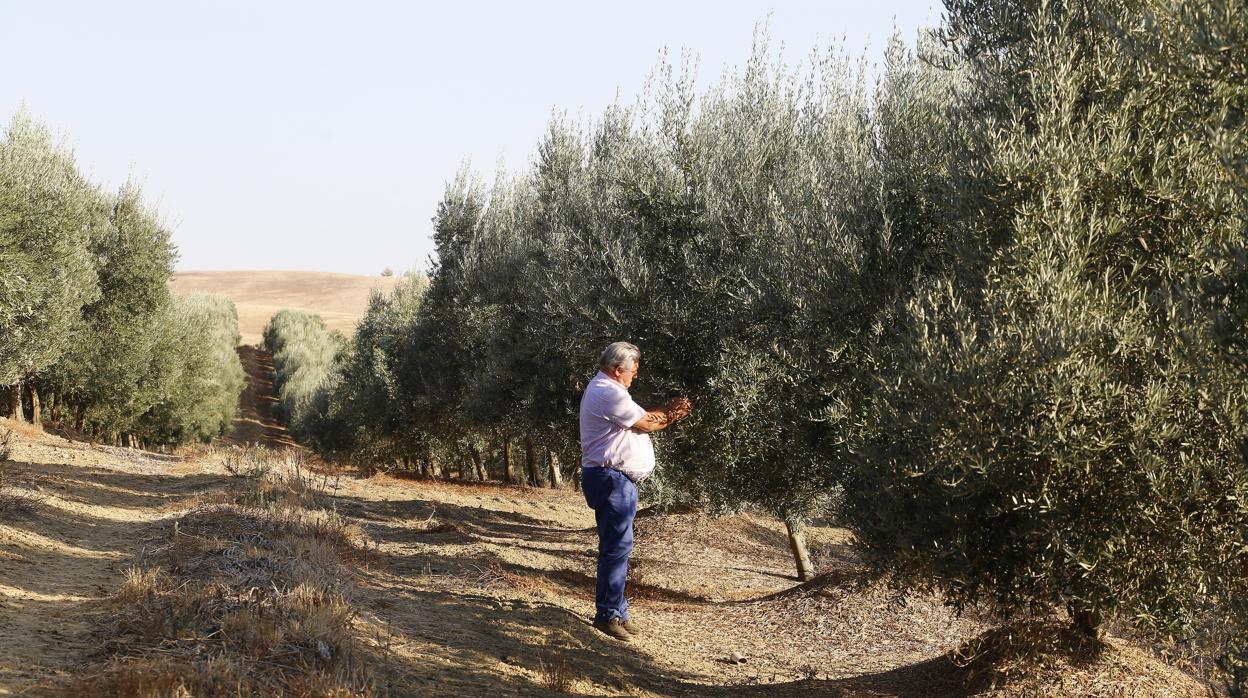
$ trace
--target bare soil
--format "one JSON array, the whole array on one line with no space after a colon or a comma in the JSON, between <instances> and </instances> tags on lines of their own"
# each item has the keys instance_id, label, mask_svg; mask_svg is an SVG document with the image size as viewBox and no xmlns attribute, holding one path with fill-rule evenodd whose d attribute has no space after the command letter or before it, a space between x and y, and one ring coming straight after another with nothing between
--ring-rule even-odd
<instances>
[{"instance_id":1,"label":"bare soil","mask_svg":"<svg viewBox=\"0 0 1248 698\"><path fill-rule=\"evenodd\" d=\"M234 302L238 310L242 344L260 344L262 330L274 313L282 309L300 309L319 314L330 330L338 330L349 336L366 311L370 292L374 287L389 292L398 282L397 277L378 277L319 272L272 271L209 272L188 271L176 273L170 283L170 290L177 295L188 295L192 293L216 293L224 295Z\"/></svg>"},{"instance_id":2,"label":"bare soil","mask_svg":"<svg viewBox=\"0 0 1248 698\"><path fill-rule=\"evenodd\" d=\"M610 640L591 628L595 539L592 516L577 492L378 477L340 479L331 499L333 508L364 528L373 563L359 571L358 617L393 669L384 689L394 695L549 695L552 676L562 673L572 694L657 696L824 695L902 696L991 694L993 687L957 668L945 654L988 628L973 618L958 618L933 598L895 598L877 587L855 588L843 531L814 528L811 541L827 565L841 573L804 587L794 580L781 526L750 514L716 520L698 513L638 518L636 561L630 591L633 614L645 632L631 644ZM229 478L209 463L66 441L48 434L18 433L10 468L43 498L34 511L0 525L0 694L39 695L99 654L91 623L100 601L119 587L125 570L150 542L161 540L166 521L223 487ZM1067 676L1068 689L1047 681L1041 693L1073 695L1201 695L1201 685L1121 641L1112 641L1108 660Z\"/></svg>"},{"instance_id":3,"label":"bare soil","mask_svg":"<svg viewBox=\"0 0 1248 698\"><path fill-rule=\"evenodd\" d=\"M982 661L953 662L950 653L992 630L983 620L955 615L934 596L897 596L876 585L856 585L857 569L845 530L813 526L807 533L817 562L826 574L814 583L797 583L782 524L749 514L719 519L696 513L639 516L629 590L632 614L644 632L629 644L610 639L591 628L596 540L592 514L577 491L347 475L325 477L323 504L363 530L362 563L355 581L356 624L386 664L378 695L531 696L555 694L653 696L950 696L991 695L1205 696L1208 687L1123 640L1109 638L1107 651L1094 660L1054 660L1004 682ZM0 418L0 434L14 429L11 461L1 464L10 484L37 502L30 510L0 516L0 695L55 695L68 678L101 661L100 602L120 589L127 569L168 536L170 521L227 489L231 479L209 452L172 456L75 442ZM288 447L291 441L271 413L270 375L262 353L243 348L249 379L242 412L228 443Z\"/></svg>"},{"instance_id":4,"label":"bare soil","mask_svg":"<svg viewBox=\"0 0 1248 698\"><path fill-rule=\"evenodd\" d=\"M128 563L141 552L143 539L164 519L174 515L220 481L219 476L206 474L175 457L68 441L53 435L21 430L14 440L12 461L3 464L34 503L31 510L0 520L0 695L27 687L79 665L94 648L89 621L96 606L119 586ZM0 418L0 432L15 425Z\"/></svg>"},{"instance_id":5,"label":"bare soil","mask_svg":"<svg viewBox=\"0 0 1248 698\"><path fill-rule=\"evenodd\" d=\"M243 345L236 348L245 373L246 383L234 421L234 429L219 442L228 445L260 445L272 448L296 448L297 444L277 415L278 402L273 392L273 369L271 352L250 345Z\"/></svg>"}]
</instances>

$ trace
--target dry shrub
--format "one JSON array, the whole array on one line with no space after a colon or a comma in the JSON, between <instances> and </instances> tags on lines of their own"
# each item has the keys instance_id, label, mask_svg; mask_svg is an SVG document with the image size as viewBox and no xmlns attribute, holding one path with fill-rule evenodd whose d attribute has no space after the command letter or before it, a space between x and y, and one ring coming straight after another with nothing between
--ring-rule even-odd
<instances>
[{"instance_id":1,"label":"dry shrub","mask_svg":"<svg viewBox=\"0 0 1248 698\"><path fill-rule=\"evenodd\" d=\"M256 460L248 457L248 447L234 447L223 451L220 457L220 463L229 474L236 477L253 478L259 478L268 473L271 465L264 460Z\"/></svg>"},{"instance_id":2,"label":"dry shrub","mask_svg":"<svg viewBox=\"0 0 1248 698\"><path fill-rule=\"evenodd\" d=\"M545 598L558 593L556 586L547 576L535 573L527 574L505 568L497 560L490 563L490 572L509 588L526 595Z\"/></svg>"},{"instance_id":3,"label":"dry shrub","mask_svg":"<svg viewBox=\"0 0 1248 698\"><path fill-rule=\"evenodd\" d=\"M165 542L151 551L140 567L132 568L110 602L98 632L108 659L64 686L66 694L147 696L254 695L315 696L368 696L376 693L376 661L356 626L356 612L351 599L353 568L368 561L361 530L332 511L313 507L320 493L302 471L279 464L257 477L245 477L220 501L199 506L173 523Z\"/></svg>"},{"instance_id":4,"label":"dry shrub","mask_svg":"<svg viewBox=\"0 0 1248 698\"><path fill-rule=\"evenodd\" d=\"M556 657L539 660L539 683L547 692L565 694L570 692L574 678L572 664L562 657Z\"/></svg>"},{"instance_id":5,"label":"dry shrub","mask_svg":"<svg viewBox=\"0 0 1248 698\"><path fill-rule=\"evenodd\" d=\"M471 571L464 574L464 581L474 587L481 589L496 589L510 586L510 581L497 561L493 561L489 564L484 566L469 564L465 567Z\"/></svg>"},{"instance_id":6,"label":"dry shrub","mask_svg":"<svg viewBox=\"0 0 1248 698\"><path fill-rule=\"evenodd\" d=\"M423 534L429 534L447 532L456 532L461 529L454 523L449 521L445 521L435 518L436 514L436 510L424 520L416 523L412 525L411 529L414 533Z\"/></svg>"},{"instance_id":7,"label":"dry shrub","mask_svg":"<svg viewBox=\"0 0 1248 698\"><path fill-rule=\"evenodd\" d=\"M965 643L948 656L956 670L953 677L966 690L977 694L1093 696L1104 695L1162 696L1204 696L1208 690L1203 684L1120 640L1092 638L1074 629L1069 621L1052 617L1028 618L996 628Z\"/></svg>"}]
</instances>

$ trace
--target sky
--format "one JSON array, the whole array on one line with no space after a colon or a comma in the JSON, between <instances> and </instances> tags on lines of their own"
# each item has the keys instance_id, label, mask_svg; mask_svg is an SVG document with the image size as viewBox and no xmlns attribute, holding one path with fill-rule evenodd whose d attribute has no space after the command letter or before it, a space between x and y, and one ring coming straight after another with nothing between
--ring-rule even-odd
<instances>
[{"instance_id":1,"label":"sky","mask_svg":"<svg viewBox=\"0 0 1248 698\"><path fill-rule=\"evenodd\" d=\"M425 268L433 250L431 220L447 183L465 161L489 180L498 169L526 169L553 114L592 119L617 98L631 104L664 50L677 57L686 49L699 58L699 84L712 85L725 68L745 64L757 24L767 22L773 43L789 63L800 62L813 49L841 43L852 53L881 63L885 42L895 29L911 45L918 28L938 24L942 6L934 0L904 0L744 3L722 2L411 2L27 2L0 0L0 124L23 107L74 145L80 168L111 190L133 177L142 184L145 198L158 208L179 249L178 270L301 270L367 274Z\"/></svg>"}]
</instances>

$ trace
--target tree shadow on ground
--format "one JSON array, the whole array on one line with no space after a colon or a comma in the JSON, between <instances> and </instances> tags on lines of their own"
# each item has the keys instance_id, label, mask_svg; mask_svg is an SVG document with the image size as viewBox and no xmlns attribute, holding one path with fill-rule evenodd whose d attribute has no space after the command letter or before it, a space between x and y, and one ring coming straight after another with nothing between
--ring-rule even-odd
<instances>
[{"instance_id":1,"label":"tree shadow on ground","mask_svg":"<svg viewBox=\"0 0 1248 698\"><path fill-rule=\"evenodd\" d=\"M403 637L412 656L405 658L408 688L419 687L431 694L458 695L553 695L543 682L544 668L561 662L573 680L572 695L633 695L637 689L665 696L883 696L909 697L948 696L954 698L976 695L987 687L982 680L967 683L964 672L943 656L886 671L834 679L815 679L770 683L739 682L710 684L705 677L664 666L642 647L607 639L584 618L558 605L537 600L518 600L459 590L419 590L373 582L384 595L374 595L371 604L386 616L390 629Z\"/></svg>"},{"instance_id":2,"label":"tree shadow on ground","mask_svg":"<svg viewBox=\"0 0 1248 698\"><path fill-rule=\"evenodd\" d=\"M44 470L28 476L45 494L32 496L34 503L28 512L0 520L0 525L11 532L0 538L0 584L36 597L83 595L83 582L77 567L83 565L102 567L113 566L133 553L142 536L151 534L162 510L221 485L222 479L216 476L162 476L129 474L97 468L23 463L16 463L20 468ZM86 511L74 505L86 505L95 509Z\"/></svg>"},{"instance_id":3,"label":"tree shadow on ground","mask_svg":"<svg viewBox=\"0 0 1248 698\"><path fill-rule=\"evenodd\" d=\"M592 534L592 530L563 528L546 521L518 512L507 512L422 499L380 501L371 501L336 494L332 499L338 511L366 523L381 524L391 521L415 522L430 519L451 524L467 536L491 539L512 539L522 543L582 544ZM407 526L379 526L379 533L387 542L399 542L419 533Z\"/></svg>"},{"instance_id":4,"label":"tree shadow on ground","mask_svg":"<svg viewBox=\"0 0 1248 698\"><path fill-rule=\"evenodd\" d=\"M158 541L164 512L173 513L185 500L220 486L224 480L220 476L131 473L95 466L48 463L8 462L7 466L19 476L21 487L32 489L35 503L29 512L0 520L0 688L20 688L36 696L42 684L31 684L71 669L98 645L89 634L90 623L100 614L101 600L115 591L129 565L145 544Z\"/></svg>"},{"instance_id":5,"label":"tree shadow on ground","mask_svg":"<svg viewBox=\"0 0 1248 698\"><path fill-rule=\"evenodd\" d=\"M128 509L149 509L153 506L175 502L210 490L221 485L225 478L218 475L181 475L154 473L131 473L98 466L70 465L55 463L34 463L19 461L7 461L6 466L24 484L68 500L94 506Z\"/></svg>"},{"instance_id":6,"label":"tree shadow on ground","mask_svg":"<svg viewBox=\"0 0 1248 698\"><path fill-rule=\"evenodd\" d=\"M558 527L522 513L504 512L419 499L380 502L340 497L337 511L357 517L386 542L418 545L388 549L377 567L366 571L368 603L393 631L408 639L411 656L404 660L410 692L449 695L553 695L543 681L543 668L562 662L583 695L630 695L639 690L667 696L972 696L984 687L964 682L965 673L943 656L883 671L846 677L757 684L678 669L661 661L665 650L608 640L590 625L589 618L545 599L593 597L593 532ZM709 611L717 605L700 596L632 579L629 597ZM471 544L485 541L508 546L531 546L553 557L554 569L523 564ZM390 519L449 521L455 528L428 532L384 524Z\"/></svg>"}]
</instances>

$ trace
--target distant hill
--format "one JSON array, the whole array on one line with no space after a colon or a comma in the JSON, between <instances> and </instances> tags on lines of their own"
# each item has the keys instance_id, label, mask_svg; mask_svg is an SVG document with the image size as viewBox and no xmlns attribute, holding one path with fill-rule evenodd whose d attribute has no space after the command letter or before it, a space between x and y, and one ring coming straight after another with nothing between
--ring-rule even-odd
<instances>
[{"instance_id":1,"label":"distant hill","mask_svg":"<svg viewBox=\"0 0 1248 698\"><path fill-rule=\"evenodd\" d=\"M337 329L350 336L366 311L370 290L376 287L386 291L392 290L399 281L398 277L379 277L320 272L264 271L226 271L206 272L176 272L169 285L173 294L184 295L202 292L223 294L236 304L239 314L241 340L243 344L259 344L263 328L275 312L281 309L302 309L319 314L330 329Z\"/></svg>"}]
</instances>

